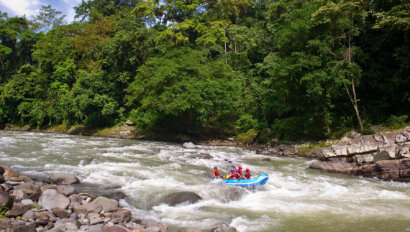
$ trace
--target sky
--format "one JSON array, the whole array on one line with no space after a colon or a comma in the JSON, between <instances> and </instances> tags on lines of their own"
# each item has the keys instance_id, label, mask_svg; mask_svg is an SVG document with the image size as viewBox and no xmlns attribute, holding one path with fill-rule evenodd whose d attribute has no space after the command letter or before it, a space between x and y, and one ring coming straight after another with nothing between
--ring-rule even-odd
<instances>
[{"instance_id":1,"label":"sky","mask_svg":"<svg viewBox=\"0 0 410 232\"><path fill-rule=\"evenodd\" d=\"M41 5L51 5L55 9L62 12L66 17L67 22L71 22L74 20L75 12L73 8L74 6L78 6L81 2L81 0L0 0L0 12L6 12L10 16L21 16L25 15L29 19L38 14Z\"/></svg>"}]
</instances>

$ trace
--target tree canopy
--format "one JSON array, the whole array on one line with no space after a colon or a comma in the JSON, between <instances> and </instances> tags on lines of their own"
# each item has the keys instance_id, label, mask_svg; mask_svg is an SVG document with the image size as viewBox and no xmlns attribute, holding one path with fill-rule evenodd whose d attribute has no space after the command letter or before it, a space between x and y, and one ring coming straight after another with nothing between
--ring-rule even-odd
<instances>
[{"instance_id":1,"label":"tree canopy","mask_svg":"<svg viewBox=\"0 0 410 232\"><path fill-rule=\"evenodd\" d=\"M14 124L40 127L81 124L92 127L105 127L123 123L127 120L133 120L139 129L154 133L183 134L197 137L210 136L231 136L252 129L266 133L265 139L274 137L287 140L322 139L331 136L340 130L356 128L365 133L371 125L396 120L407 120L410 107L410 97L408 89L410 78L409 4L405 1L318 0L314 1L287 0L89 0L75 7L77 21L66 24L63 16L49 5L42 8L32 20L22 17L9 17L7 13L0 11L0 124Z\"/></svg>"}]
</instances>

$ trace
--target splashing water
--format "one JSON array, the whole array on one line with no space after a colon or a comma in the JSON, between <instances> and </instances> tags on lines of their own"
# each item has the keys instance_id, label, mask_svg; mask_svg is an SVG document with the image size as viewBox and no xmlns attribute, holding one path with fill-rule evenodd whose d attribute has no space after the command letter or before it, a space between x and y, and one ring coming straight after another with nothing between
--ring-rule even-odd
<instances>
[{"instance_id":1,"label":"splashing water","mask_svg":"<svg viewBox=\"0 0 410 232\"><path fill-rule=\"evenodd\" d=\"M53 173L62 172L71 172L80 178L81 184L78 189L101 195L109 193L114 196L120 191L127 196L120 203L131 209L136 218L158 220L174 228L195 227L202 229L212 229L223 223L236 227L240 231L356 231L410 231L410 183L382 182L374 179L360 178L336 174L330 174L308 169L311 160L276 157L269 157L273 161L267 162L263 161L264 156L238 148L228 147L199 146L195 149L185 149L179 144L118 139L24 132L0 131L0 155L1 163L33 178L46 179ZM267 173L270 178L267 184L254 190L228 186L210 178L212 167L216 166L225 173L234 166L240 165L249 168L253 174ZM181 205L174 207L161 203L161 199L168 194L179 191L193 191L204 199L192 205ZM212 159L199 159L202 153L210 154Z\"/></svg>"}]
</instances>

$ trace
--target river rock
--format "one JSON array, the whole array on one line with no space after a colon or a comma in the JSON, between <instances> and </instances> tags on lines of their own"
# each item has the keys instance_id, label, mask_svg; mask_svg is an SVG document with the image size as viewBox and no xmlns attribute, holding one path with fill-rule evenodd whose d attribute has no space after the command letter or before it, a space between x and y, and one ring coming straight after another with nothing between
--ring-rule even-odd
<instances>
[{"instance_id":1,"label":"river rock","mask_svg":"<svg viewBox=\"0 0 410 232\"><path fill-rule=\"evenodd\" d=\"M41 194L41 188L37 185L31 182L25 182L27 183L23 183L15 187L15 190L20 190L24 192L27 196L30 199L34 201L38 201Z\"/></svg>"},{"instance_id":2,"label":"river rock","mask_svg":"<svg viewBox=\"0 0 410 232\"><path fill-rule=\"evenodd\" d=\"M23 220L28 220L30 219L35 220L36 218L35 214L33 210L29 210L25 212L22 217Z\"/></svg>"},{"instance_id":3,"label":"river rock","mask_svg":"<svg viewBox=\"0 0 410 232\"><path fill-rule=\"evenodd\" d=\"M0 218L0 231L4 231L9 228L11 228L11 226L12 220L9 218Z\"/></svg>"},{"instance_id":4,"label":"river rock","mask_svg":"<svg viewBox=\"0 0 410 232\"><path fill-rule=\"evenodd\" d=\"M200 153L199 156L200 159L211 159L214 157L209 154L204 153Z\"/></svg>"},{"instance_id":5,"label":"river rock","mask_svg":"<svg viewBox=\"0 0 410 232\"><path fill-rule=\"evenodd\" d=\"M12 232L36 232L36 224L34 223L26 223L28 224L23 224L12 226Z\"/></svg>"},{"instance_id":6,"label":"river rock","mask_svg":"<svg viewBox=\"0 0 410 232\"><path fill-rule=\"evenodd\" d=\"M100 197L102 196L98 197L93 201L91 202L93 203L101 205L103 208L104 212L108 212L112 211L118 207L119 205L118 201L113 199L105 198L107 197Z\"/></svg>"},{"instance_id":7,"label":"river rock","mask_svg":"<svg viewBox=\"0 0 410 232\"><path fill-rule=\"evenodd\" d=\"M5 172L5 168L3 168L0 164L0 175L2 175L2 177Z\"/></svg>"},{"instance_id":8,"label":"river rock","mask_svg":"<svg viewBox=\"0 0 410 232\"><path fill-rule=\"evenodd\" d=\"M49 177L50 181L56 184L75 184L79 183L79 179L75 176L73 174L67 173L56 173Z\"/></svg>"},{"instance_id":9,"label":"river rock","mask_svg":"<svg viewBox=\"0 0 410 232\"><path fill-rule=\"evenodd\" d=\"M42 211L38 212L35 212L36 219L36 223L37 223L44 226L45 225L46 225L50 222L50 218L47 214L46 212Z\"/></svg>"},{"instance_id":10,"label":"river rock","mask_svg":"<svg viewBox=\"0 0 410 232\"><path fill-rule=\"evenodd\" d=\"M89 220L91 225L93 225L103 222L103 220L98 213L89 213L87 216L87 217Z\"/></svg>"},{"instance_id":11,"label":"river rock","mask_svg":"<svg viewBox=\"0 0 410 232\"><path fill-rule=\"evenodd\" d=\"M59 207L65 209L70 203L70 199L53 189L48 189L44 191L40 197L39 201L39 205L45 208L50 210L53 208Z\"/></svg>"},{"instance_id":12,"label":"river rock","mask_svg":"<svg viewBox=\"0 0 410 232\"><path fill-rule=\"evenodd\" d=\"M70 212L64 209L59 207L56 207L52 209L52 211L54 214L55 215L58 217L63 218L68 218L70 216Z\"/></svg>"},{"instance_id":13,"label":"river rock","mask_svg":"<svg viewBox=\"0 0 410 232\"><path fill-rule=\"evenodd\" d=\"M5 192L0 191L0 207L5 207L9 209L11 209L13 206L14 201L14 197Z\"/></svg>"},{"instance_id":14,"label":"river rock","mask_svg":"<svg viewBox=\"0 0 410 232\"><path fill-rule=\"evenodd\" d=\"M7 180L9 179L7 178L13 177L17 177L20 175L17 172L10 168L6 166L2 165L0 165L0 166L4 171L4 173L2 174L6 179Z\"/></svg>"},{"instance_id":15,"label":"river rock","mask_svg":"<svg viewBox=\"0 0 410 232\"><path fill-rule=\"evenodd\" d=\"M111 216L112 220L110 221L113 223L118 223L127 222L131 220L131 215L132 217L131 211L126 209L117 209L119 210L115 210Z\"/></svg>"},{"instance_id":16,"label":"river rock","mask_svg":"<svg viewBox=\"0 0 410 232\"><path fill-rule=\"evenodd\" d=\"M5 181L5 177L2 175L0 175L0 184L3 184Z\"/></svg>"},{"instance_id":17,"label":"river rock","mask_svg":"<svg viewBox=\"0 0 410 232\"><path fill-rule=\"evenodd\" d=\"M100 213L103 209L103 208L100 204L92 203L86 203L88 204L83 204L82 207L84 207L86 209L87 213Z\"/></svg>"},{"instance_id":18,"label":"river rock","mask_svg":"<svg viewBox=\"0 0 410 232\"><path fill-rule=\"evenodd\" d=\"M197 146L191 142L184 142L182 146L187 149L193 149L197 148Z\"/></svg>"},{"instance_id":19,"label":"river rock","mask_svg":"<svg viewBox=\"0 0 410 232\"><path fill-rule=\"evenodd\" d=\"M349 163L341 161L339 162L334 162L319 161L317 162L311 163L309 167L313 169L317 169L329 172L348 173L349 173L357 166L353 163Z\"/></svg>"},{"instance_id":20,"label":"river rock","mask_svg":"<svg viewBox=\"0 0 410 232\"><path fill-rule=\"evenodd\" d=\"M129 232L129 230L123 227L119 226L106 226L108 225L104 226L103 231L104 232Z\"/></svg>"},{"instance_id":21,"label":"river rock","mask_svg":"<svg viewBox=\"0 0 410 232\"><path fill-rule=\"evenodd\" d=\"M200 196L195 193L186 191L182 191L184 192L180 192L172 193L164 197L162 201L163 202L171 206L175 206L179 204L186 203L192 204L202 199Z\"/></svg>"},{"instance_id":22,"label":"river rock","mask_svg":"<svg viewBox=\"0 0 410 232\"><path fill-rule=\"evenodd\" d=\"M31 209L31 205L25 205L21 203L14 203L12 208L5 214L8 216L15 217L23 215L25 212Z\"/></svg>"}]
</instances>

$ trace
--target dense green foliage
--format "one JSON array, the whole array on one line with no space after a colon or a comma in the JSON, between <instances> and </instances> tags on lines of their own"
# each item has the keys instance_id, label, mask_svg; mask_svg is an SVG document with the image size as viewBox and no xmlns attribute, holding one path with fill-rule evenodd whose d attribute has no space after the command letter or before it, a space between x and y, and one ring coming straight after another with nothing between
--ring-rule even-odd
<instances>
[{"instance_id":1,"label":"dense green foliage","mask_svg":"<svg viewBox=\"0 0 410 232\"><path fill-rule=\"evenodd\" d=\"M306 1L295 0L89 0L75 8L78 21L64 25L64 15L48 6L44 6L37 17L32 20L20 17L12 17L0 12L0 124L30 125L37 128L64 124L68 126L78 124L94 127L104 127L123 123L130 118L138 128L155 133L175 133L196 136L225 136L260 131L259 137L266 141L273 137L289 140L302 139L322 139L344 128L357 128L363 131L372 124L405 125L410 107L409 87L410 83L410 5L407 1L325 0Z\"/></svg>"}]
</instances>

